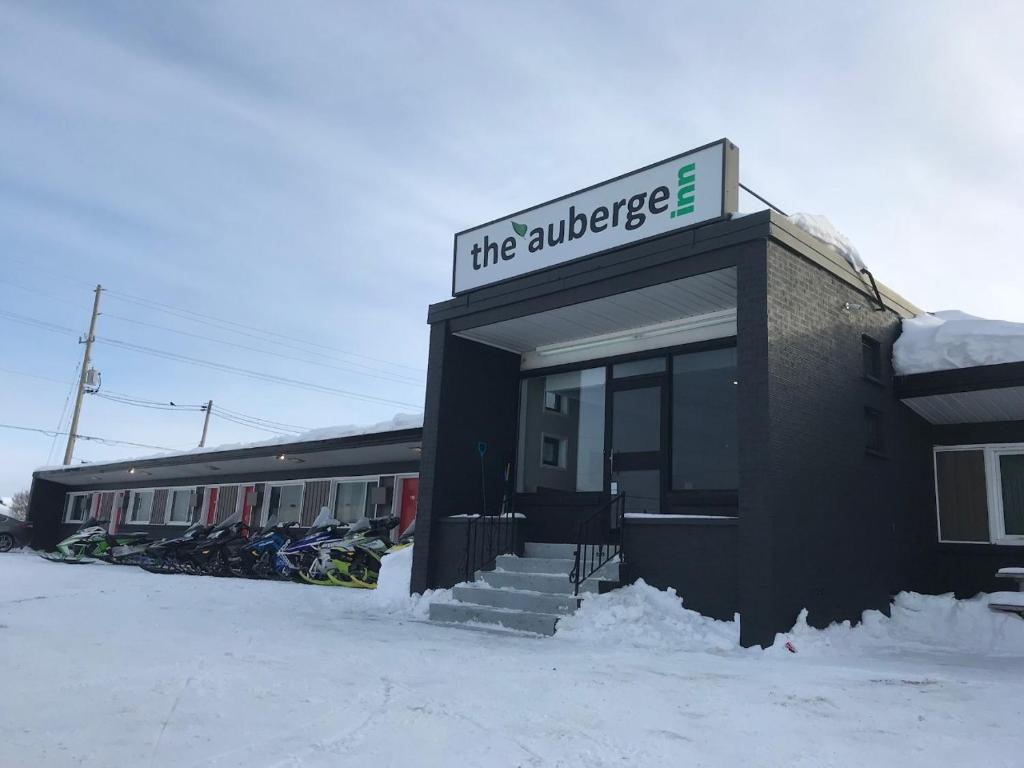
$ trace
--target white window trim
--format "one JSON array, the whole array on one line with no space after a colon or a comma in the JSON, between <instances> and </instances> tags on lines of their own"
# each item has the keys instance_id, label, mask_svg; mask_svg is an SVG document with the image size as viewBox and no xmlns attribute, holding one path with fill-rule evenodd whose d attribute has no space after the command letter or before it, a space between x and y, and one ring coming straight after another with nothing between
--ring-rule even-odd
<instances>
[{"instance_id":1,"label":"white window trim","mask_svg":"<svg viewBox=\"0 0 1024 768\"><path fill-rule=\"evenodd\" d=\"M166 490L167 494L164 517L164 525L176 527L188 527L195 523L189 521L181 522L171 521L170 517L172 508L174 494L178 492L188 492L190 495L190 506L189 510L190 516L194 509L195 505L193 496L197 491L197 486L175 486L158 490Z\"/></svg>"},{"instance_id":2,"label":"white window trim","mask_svg":"<svg viewBox=\"0 0 1024 768\"><path fill-rule=\"evenodd\" d=\"M152 511L155 500L155 494L158 488L139 488L137 489L131 489L129 496L129 501L127 511L125 517L125 525L150 525L150 521L152 517ZM135 499L138 495L144 493L149 493L153 494L145 520L132 520Z\"/></svg>"},{"instance_id":3,"label":"white window trim","mask_svg":"<svg viewBox=\"0 0 1024 768\"><path fill-rule=\"evenodd\" d=\"M301 527L301 515L303 507L305 494L305 485L308 480L291 480L287 481L267 482L262 508L260 514L260 523L259 527L265 527L267 524L272 493L272 489L276 487L295 486L300 486L299 508L300 512L300 519L298 522Z\"/></svg>"},{"instance_id":4,"label":"white window trim","mask_svg":"<svg viewBox=\"0 0 1024 768\"><path fill-rule=\"evenodd\" d=\"M1006 535L1005 530L1005 517L1003 507L1000 464L999 457L1005 455L1024 454L1024 443L993 443L987 444L946 445L933 447L933 473L935 485L935 505L937 530L939 543L983 545L1024 546L1024 535ZM967 541L946 539L942 537L941 519L939 505L937 457L939 453L957 451L982 451L984 463L988 513L989 541Z\"/></svg>"},{"instance_id":5,"label":"white window trim","mask_svg":"<svg viewBox=\"0 0 1024 768\"><path fill-rule=\"evenodd\" d=\"M73 493L68 493L66 497L65 507L63 519L63 523L81 523L88 519L90 509L85 510L83 518L77 519L71 519L70 513L74 506L73 499L81 497L90 497L94 492L75 492ZM91 508L91 499L90 506Z\"/></svg>"}]
</instances>

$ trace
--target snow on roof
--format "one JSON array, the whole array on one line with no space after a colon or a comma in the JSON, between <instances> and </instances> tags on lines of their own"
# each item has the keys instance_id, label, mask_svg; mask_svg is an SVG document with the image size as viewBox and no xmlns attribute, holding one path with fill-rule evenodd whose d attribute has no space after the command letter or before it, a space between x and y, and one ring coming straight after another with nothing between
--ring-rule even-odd
<instances>
[{"instance_id":1,"label":"snow on roof","mask_svg":"<svg viewBox=\"0 0 1024 768\"><path fill-rule=\"evenodd\" d=\"M216 446L165 452L101 462L89 463L88 467L99 467L131 461L137 461L212 453L235 450L329 440L355 436L377 434L419 428L423 426L423 414L396 414L392 419L369 425L347 425L319 428L296 435L284 435L258 442L224 444ZM41 467L35 471L52 471L79 468L83 465Z\"/></svg>"},{"instance_id":2,"label":"snow on roof","mask_svg":"<svg viewBox=\"0 0 1024 768\"><path fill-rule=\"evenodd\" d=\"M852 241L844 234L834 227L828 218L823 215L804 213L796 213L787 217L791 222L804 231L822 241L841 256L859 273L866 268L864 263Z\"/></svg>"},{"instance_id":3,"label":"snow on roof","mask_svg":"<svg viewBox=\"0 0 1024 768\"><path fill-rule=\"evenodd\" d=\"M960 311L943 311L902 320L902 333L893 346L893 362L896 373L902 375L1024 361L1024 324L977 317Z\"/></svg>"}]
</instances>

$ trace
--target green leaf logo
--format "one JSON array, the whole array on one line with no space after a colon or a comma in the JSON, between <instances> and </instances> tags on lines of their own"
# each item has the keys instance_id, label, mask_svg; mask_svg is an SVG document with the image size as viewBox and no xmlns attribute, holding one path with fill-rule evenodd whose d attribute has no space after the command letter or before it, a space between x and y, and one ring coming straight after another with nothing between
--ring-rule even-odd
<instances>
[{"instance_id":1,"label":"green leaf logo","mask_svg":"<svg viewBox=\"0 0 1024 768\"><path fill-rule=\"evenodd\" d=\"M513 221L511 224L513 229L518 236L523 237L525 236L528 230L528 226L525 224L517 223Z\"/></svg>"}]
</instances>

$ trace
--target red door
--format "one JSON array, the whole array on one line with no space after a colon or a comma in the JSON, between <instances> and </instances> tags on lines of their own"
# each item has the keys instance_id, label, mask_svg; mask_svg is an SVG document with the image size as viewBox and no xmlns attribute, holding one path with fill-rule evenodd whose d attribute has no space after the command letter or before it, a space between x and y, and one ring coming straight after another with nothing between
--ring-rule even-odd
<instances>
[{"instance_id":1,"label":"red door","mask_svg":"<svg viewBox=\"0 0 1024 768\"><path fill-rule=\"evenodd\" d=\"M401 480L401 490L402 494L400 510L399 531L400 536L415 519L418 499L418 478L405 478Z\"/></svg>"}]
</instances>

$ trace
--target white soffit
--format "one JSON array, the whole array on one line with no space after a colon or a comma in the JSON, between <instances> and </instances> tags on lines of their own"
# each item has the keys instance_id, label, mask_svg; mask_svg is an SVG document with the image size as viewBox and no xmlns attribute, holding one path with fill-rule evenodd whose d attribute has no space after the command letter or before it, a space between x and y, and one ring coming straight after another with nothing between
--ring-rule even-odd
<instances>
[{"instance_id":1,"label":"white soffit","mask_svg":"<svg viewBox=\"0 0 1024 768\"><path fill-rule=\"evenodd\" d=\"M538 367L529 354L538 349L594 339L603 339L600 345L570 356L580 360L622 353L613 342L615 335L628 335L630 331L649 328L671 330L674 322L694 318L701 329L698 334L705 339L735 335L736 269L729 268L597 299L459 332L461 337L529 356L530 360L524 359L524 367ZM676 344L673 332L654 336L637 346L637 340L622 339L624 344L634 349L655 348ZM548 354L542 364L549 365L570 361Z\"/></svg>"},{"instance_id":2,"label":"white soffit","mask_svg":"<svg viewBox=\"0 0 1024 768\"><path fill-rule=\"evenodd\" d=\"M942 394L903 399L905 404L932 424L953 424L1024 420L1024 387L1001 388Z\"/></svg>"}]
</instances>

